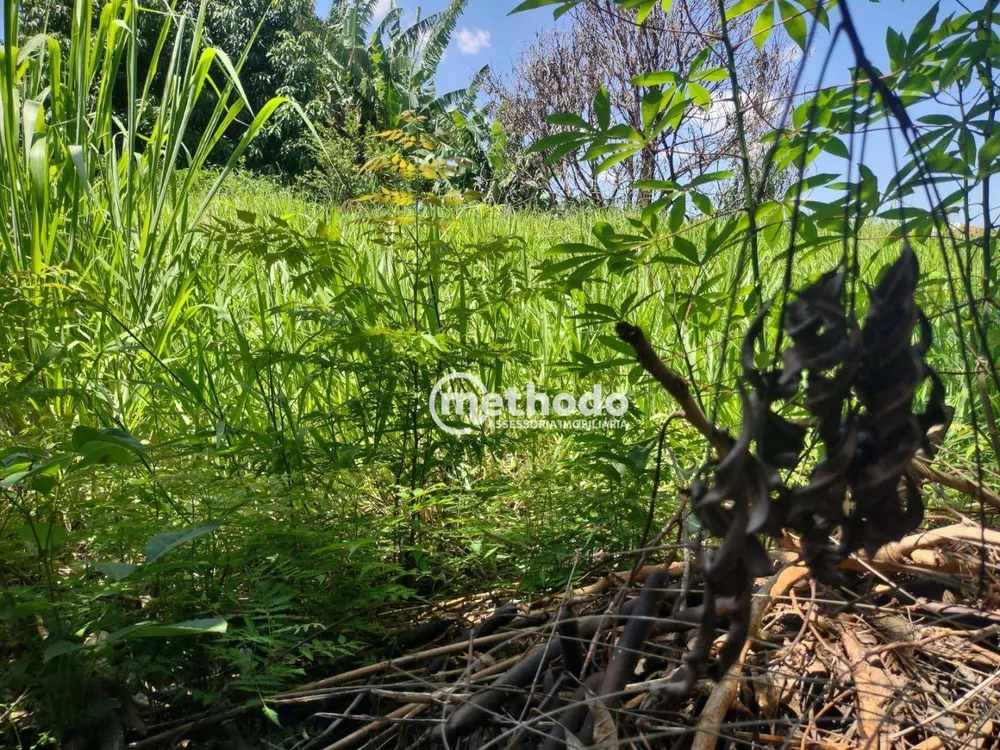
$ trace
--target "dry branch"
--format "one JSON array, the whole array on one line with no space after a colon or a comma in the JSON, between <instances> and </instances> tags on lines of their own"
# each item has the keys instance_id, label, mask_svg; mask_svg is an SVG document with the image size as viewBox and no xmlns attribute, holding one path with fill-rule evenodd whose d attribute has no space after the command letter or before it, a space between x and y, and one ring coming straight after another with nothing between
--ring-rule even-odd
<instances>
[{"instance_id":1,"label":"dry branch","mask_svg":"<svg viewBox=\"0 0 1000 750\"><path fill-rule=\"evenodd\" d=\"M903 563L918 550L939 546L947 542L964 542L978 545L982 542L994 546L1000 546L1000 531L990 530L963 524L957 524L951 526L919 532L908 536L896 543L890 543L883 547L875 557L875 561Z\"/></svg>"},{"instance_id":2,"label":"dry branch","mask_svg":"<svg viewBox=\"0 0 1000 750\"><path fill-rule=\"evenodd\" d=\"M865 747L874 750L888 750L888 745L882 732L882 726L891 719L886 709L891 705L892 689L888 687L891 683L884 671L873 663L871 656L852 631L857 624L847 617L841 616L838 620L841 642L848 658L850 671L855 684L856 708L858 719L859 733Z\"/></svg>"},{"instance_id":3,"label":"dry branch","mask_svg":"<svg viewBox=\"0 0 1000 750\"><path fill-rule=\"evenodd\" d=\"M619 338L633 348L640 364L678 403L685 419L701 433L716 450L719 456L724 456L733 445L731 438L713 425L692 395L688 381L669 368L656 353L640 328L621 321L616 328Z\"/></svg>"},{"instance_id":4,"label":"dry branch","mask_svg":"<svg viewBox=\"0 0 1000 750\"><path fill-rule=\"evenodd\" d=\"M938 470L929 465L922 459L918 457L911 460L909 464L909 469L922 479L953 489L976 500L980 500L995 510L1000 511L1000 495L986 486L981 487L974 481Z\"/></svg>"},{"instance_id":5,"label":"dry branch","mask_svg":"<svg viewBox=\"0 0 1000 750\"><path fill-rule=\"evenodd\" d=\"M800 581L807 577L809 572L805 566L795 565L785 567L769 579L756 595L753 606L750 632L740 656L727 672L723 679L715 685L699 718L692 750L713 750L716 746L725 718L735 701L740 683L739 677L750 649L750 645L759 632L764 618L776 600L784 596Z\"/></svg>"},{"instance_id":6,"label":"dry branch","mask_svg":"<svg viewBox=\"0 0 1000 750\"><path fill-rule=\"evenodd\" d=\"M733 442L726 432L713 425L692 395L688 381L668 367L657 354L641 329L621 321L616 328L619 338L634 349L639 363L677 402L685 419L713 446L720 457L725 455L732 446ZM921 479L953 489L976 500L980 500L995 510L1000 511L1000 494L969 479L939 470L929 465L925 459L917 456L909 462L908 469Z\"/></svg>"}]
</instances>

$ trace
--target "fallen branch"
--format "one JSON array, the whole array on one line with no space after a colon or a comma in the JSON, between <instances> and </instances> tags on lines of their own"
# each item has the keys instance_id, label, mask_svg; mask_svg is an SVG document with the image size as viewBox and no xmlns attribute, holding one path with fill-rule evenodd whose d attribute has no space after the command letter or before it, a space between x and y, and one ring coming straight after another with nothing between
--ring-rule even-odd
<instances>
[{"instance_id":1,"label":"fallen branch","mask_svg":"<svg viewBox=\"0 0 1000 750\"><path fill-rule=\"evenodd\" d=\"M388 671L394 667L444 656L466 652L470 647L469 640L434 648L377 663L305 685L294 691L274 695L269 700L276 702L298 698L305 693L326 689L373 677ZM148 750L168 743L183 735L220 724L263 706L263 700L253 700L243 705L184 724L128 745L127 750ZM516 633L504 632L478 638L471 642L473 648L504 642L536 634L538 629L531 628Z\"/></svg>"},{"instance_id":2,"label":"fallen branch","mask_svg":"<svg viewBox=\"0 0 1000 750\"><path fill-rule=\"evenodd\" d=\"M708 440L720 457L727 454L733 443L731 438L712 424L692 395L688 381L668 367L657 354L641 329L626 322L619 322L616 328L619 338L634 349L639 363L677 402L684 418ZM921 458L913 458L907 467L921 479L953 489L973 498L982 501L1000 512L1000 496L994 491L971 480L935 469Z\"/></svg>"},{"instance_id":3,"label":"fallen branch","mask_svg":"<svg viewBox=\"0 0 1000 750\"><path fill-rule=\"evenodd\" d=\"M913 458L909 464L909 469L922 479L956 490L974 499L982 501L996 510L1000 511L1000 495L985 486L980 487L977 482L938 470L930 466L922 458Z\"/></svg>"},{"instance_id":4,"label":"fallen branch","mask_svg":"<svg viewBox=\"0 0 1000 750\"><path fill-rule=\"evenodd\" d=\"M565 598L567 603L577 603L584 600L599 596L614 586L627 584L631 573L627 571L614 571L594 583L571 591L568 595L564 592L546 596L534 602L533 606L537 608L561 601ZM646 565L639 568L632 579L633 582L642 583L651 575L663 565ZM676 561L668 564L668 573L671 578L679 577L684 573L685 563Z\"/></svg>"},{"instance_id":5,"label":"fallen branch","mask_svg":"<svg viewBox=\"0 0 1000 750\"><path fill-rule=\"evenodd\" d=\"M991 545L1000 546L1000 531L992 530L961 524L919 532L908 536L898 542L885 545L875 556L875 561L902 563L917 550L935 547L950 541L965 542L978 545L982 542Z\"/></svg>"},{"instance_id":6,"label":"fallen branch","mask_svg":"<svg viewBox=\"0 0 1000 750\"><path fill-rule=\"evenodd\" d=\"M911 607L916 609L923 610L947 619L972 619L989 622L995 624L1000 624L1000 613L993 611L955 604L948 604L920 599Z\"/></svg>"},{"instance_id":7,"label":"fallen branch","mask_svg":"<svg viewBox=\"0 0 1000 750\"><path fill-rule=\"evenodd\" d=\"M892 696L891 683L883 670L875 665L870 655L851 630L855 624L848 618L842 615L838 620L841 642L849 661L849 668L854 681L859 735L864 742L864 746L873 750L881 750L888 747L881 728L890 717L885 710Z\"/></svg>"},{"instance_id":8,"label":"fallen branch","mask_svg":"<svg viewBox=\"0 0 1000 750\"><path fill-rule=\"evenodd\" d=\"M788 747L789 742L787 737L772 734L737 732L732 735L746 742L747 746L752 746L754 742L781 746L783 748ZM815 739L808 739L803 747L813 750L852 750L852 746L846 744L831 742Z\"/></svg>"},{"instance_id":9,"label":"fallen branch","mask_svg":"<svg viewBox=\"0 0 1000 750\"><path fill-rule=\"evenodd\" d=\"M764 618L776 600L784 596L800 581L809 575L809 569L801 565L795 565L784 568L772 576L755 595L751 617L751 624L747 639L738 658L719 682L714 687L699 718L692 750L715 750L725 718L735 701L740 683L740 676L752 642L757 636Z\"/></svg>"},{"instance_id":10,"label":"fallen branch","mask_svg":"<svg viewBox=\"0 0 1000 750\"><path fill-rule=\"evenodd\" d=\"M410 703L388 714L384 717L363 726L354 732L327 747L323 750L346 750L381 729L389 726L396 720L409 718L415 714L423 711L427 705L423 703Z\"/></svg>"}]
</instances>

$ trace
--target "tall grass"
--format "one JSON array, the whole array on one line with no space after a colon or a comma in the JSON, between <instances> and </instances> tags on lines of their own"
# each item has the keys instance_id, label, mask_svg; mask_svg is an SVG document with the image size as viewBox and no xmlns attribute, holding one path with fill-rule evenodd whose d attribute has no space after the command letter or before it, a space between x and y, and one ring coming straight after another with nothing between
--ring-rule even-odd
<instances>
[{"instance_id":1,"label":"tall grass","mask_svg":"<svg viewBox=\"0 0 1000 750\"><path fill-rule=\"evenodd\" d=\"M381 630L377 607L410 595L505 583L529 589L560 584L568 570L585 571L591 553L634 546L645 524L656 433L674 409L613 336L613 322L623 318L641 326L672 367L689 377L706 404L718 392L720 423L737 426L735 349L722 324L732 303L740 335L751 313L755 279L735 267L736 242L709 258L702 253L729 217L685 230L700 258L680 258L670 238L653 236L605 255L584 275L575 277L554 245L590 243L639 231L621 211L526 213L489 206L363 210L326 207L236 168L243 153L283 100L251 113L238 83L241 63L204 44L205 4L194 18L165 11L149 69L141 71L135 34L142 9L134 0L108 0L95 22L85 0L76 2L70 39L19 38L15 0L6 0L0 105L0 396L0 473L74 453L71 431L80 424L123 430L147 445L143 461L126 468L74 464L54 490L8 482L0 495L0 574L15 582L0 601L0 645L23 660L10 685L65 733L80 723L93 694L73 686L94 683L110 668L160 689L223 675L242 665L232 682L205 688L206 702L229 689L256 696L301 678L303 669L364 649L363 638ZM595 383L633 395L628 427L603 433L490 431L455 439L432 426L425 404L436 379L453 370L474 372L495 392L532 383L550 392L583 392ZM195 647L120 645L114 659L93 644L138 620L166 622L219 616L241 623L222 638ZM945 372L962 370L961 352L950 328L941 256L921 246L922 299L936 331L935 363ZM675 421L669 433L662 512L668 512L704 455L701 441ZM145 563L149 538L198 524L220 525L193 549L161 563ZM782 227L764 228L758 255L765 298L779 292L786 240ZM871 222L861 243L861 283L872 283L899 248ZM971 451L967 398L955 377L947 381L958 416L946 449L953 455ZM793 287L840 262L839 239L796 259ZM212 159L224 133L239 122L246 132L222 165ZM48 651L58 639L96 649L92 656ZM332 634L324 629L346 612L357 617Z\"/></svg>"},{"instance_id":2,"label":"tall grass","mask_svg":"<svg viewBox=\"0 0 1000 750\"><path fill-rule=\"evenodd\" d=\"M26 274L36 307L52 309L68 302L67 282L100 312L88 326L87 345L98 350L119 339L124 329L142 341L152 358L162 355L191 294L192 272L200 263L195 231L223 180L231 172L254 137L284 101L275 97L256 112L250 111L237 76L243 60L232 61L222 50L204 44L205 2L194 19L166 9L148 68L140 70L137 36L141 13L151 13L132 0L111 0L102 6L95 23L89 2L75 2L69 39L61 40L45 34L22 40L17 31L18 3L6 0L0 107L0 176L3 186L0 205L6 220L0 226L0 274ZM193 191L223 135L239 119L246 125L244 134L208 188L193 201ZM54 329L27 332L27 355L39 357L46 339L68 346L69 317L52 316L42 324ZM73 411L76 401L66 398L60 408ZM195 118L205 123L196 133L192 129Z\"/></svg>"}]
</instances>

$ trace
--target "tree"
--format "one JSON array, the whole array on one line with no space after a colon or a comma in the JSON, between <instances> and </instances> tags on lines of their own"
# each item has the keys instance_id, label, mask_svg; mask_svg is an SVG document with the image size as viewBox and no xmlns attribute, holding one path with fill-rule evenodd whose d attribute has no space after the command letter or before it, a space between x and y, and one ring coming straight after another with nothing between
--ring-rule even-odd
<instances>
[{"instance_id":1,"label":"tree","mask_svg":"<svg viewBox=\"0 0 1000 750\"><path fill-rule=\"evenodd\" d=\"M656 113L672 105L648 84L672 82L685 86L694 106L682 107L646 147L599 173L583 159L586 149L572 150L554 165L546 168L536 156L530 171L548 169L552 189L560 198L595 202L648 203L651 193L635 187L636 181L691 179L732 160L737 151L729 78L716 72L698 76L706 61L702 51L711 40L718 39L719 17L717 5L707 0L678 0L668 13L657 7L642 22L613 0L589 0L573 7L571 28L543 34L519 57L509 78L492 77L487 88L497 103L496 116L515 151L560 132L567 121L552 114L577 111L589 122L605 117L641 132ZM772 129L772 119L789 91L797 51L774 39L763 46L740 45L736 61L750 100L749 135L753 140ZM734 23L731 33L742 38L752 35L749 19ZM580 102L589 102L581 113ZM637 78L653 72L654 77Z\"/></svg>"},{"instance_id":2,"label":"tree","mask_svg":"<svg viewBox=\"0 0 1000 750\"><path fill-rule=\"evenodd\" d=\"M435 82L440 64L468 0L452 0L442 12L424 17L418 16L410 26L403 26L403 9L394 7L376 24L375 13L378 0L340 0L334 3L325 24L320 63L326 99L321 103L315 100L309 115L333 133L317 154L317 167L329 169L334 164L343 164L342 151L345 143L353 144L355 166L362 166L371 154L371 134L399 128L403 121L421 117L423 130L435 136L434 141L446 145L448 158L460 159L476 166L477 181L487 180L491 165L486 156L490 132L485 114L476 107L476 98L489 70L483 67L466 88L438 94ZM287 54L294 67L316 59L303 54ZM302 91L291 89L286 93L301 100ZM350 189L343 192L341 197L352 197ZM342 178L337 180L343 187L350 188Z\"/></svg>"}]
</instances>

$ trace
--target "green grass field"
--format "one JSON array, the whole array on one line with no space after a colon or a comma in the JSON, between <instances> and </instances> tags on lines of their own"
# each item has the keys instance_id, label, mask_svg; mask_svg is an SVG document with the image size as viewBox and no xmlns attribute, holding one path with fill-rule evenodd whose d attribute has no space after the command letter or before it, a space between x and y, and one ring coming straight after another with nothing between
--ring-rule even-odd
<instances>
[{"instance_id":1,"label":"green grass field","mask_svg":"<svg viewBox=\"0 0 1000 750\"><path fill-rule=\"evenodd\" d=\"M780 304L789 237L783 221L764 225L756 258L763 293L758 297L745 244L745 214L677 213L656 231L620 210L521 212L468 200L453 206L318 205L294 190L237 169L246 146L282 102L275 100L247 119L249 129L222 166L208 159L229 124L243 112L235 76L228 77L197 134L191 116L214 64L212 53L163 56L172 85L155 97L137 76L135 49L123 36L133 4L112 0L97 29L77 29L65 52L55 42L18 50L8 42L1 79L0 173L5 221L0 229L0 576L0 745L28 747L89 735L139 692L176 717L226 700L261 698L371 656L420 605L470 592L504 589L524 597L577 580L642 542L655 470L658 432L677 407L640 369L614 329L620 319L641 326L667 364L689 380L705 411L734 433L740 428L738 343L762 303ZM434 426L427 403L436 381L453 372L472 372L493 392L532 383L549 393L581 394L596 386L631 397L624 426L601 431L479 429L457 438ZM916 247L924 274L917 294L936 334L930 361L943 373L956 416L942 452L946 463L968 469L975 451L963 353L955 329L946 270L934 241ZM655 522L668 518L707 453L703 439L679 419L667 428ZM888 223L870 220L858 237L856 289L862 315L868 286L901 250ZM794 254L792 290L853 255L853 243L834 231ZM773 347L779 319L768 317L765 338ZM129 106L118 112L111 101L123 85ZM271 725L275 744L292 731ZM997 461L984 442L986 468Z\"/></svg>"},{"instance_id":2,"label":"green grass field","mask_svg":"<svg viewBox=\"0 0 1000 750\"><path fill-rule=\"evenodd\" d=\"M414 226L385 211L367 213L316 206L273 184L234 173L211 204L191 243L166 247L152 279L153 298L132 298L95 247L90 272L53 269L40 284L15 275L4 282L5 316L22 315L24 331L7 330L9 398L2 415L15 434L5 450L9 467L57 461L52 489L38 476L9 491L0 544L7 587L2 625L4 649L22 667L8 679L30 692L33 719L64 730L88 723L93 697L137 678L199 685L190 698L208 704L225 692L250 697L291 686L377 644L415 602L501 586L527 593L554 589L639 543L646 520L658 429L675 407L637 368L613 335L616 318L641 324L667 362L692 380L708 412L717 409L719 422L738 430L733 341L748 325L742 302L752 289L748 276L735 278L733 251L723 251L703 265L637 260L630 274L609 273L603 265L581 284L545 270L555 244L592 242L595 223L627 231L627 216L617 213L531 214L478 205L421 216ZM484 431L457 439L430 423L426 399L438 376L473 371L493 390L533 383L552 392L583 393L595 383L632 394L627 428L608 431ZM705 453L702 439L678 420L668 431L658 515L666 519ZM933 361L945 372L961 369L935 253L920 251L926 274L921 298L938 334ZM120 429L143 443L141 459L117 446L89 462L86 444L62 464L79 425ZM950 400L958 409L945 456L964 465L972 451L962 383L949 376ZM879 240L861 242L865 279L872 281L897 250ZM784 241L779 233L761 256L769 295L779 288ZM841 249L832 247L796 263L797 284L839 262ZM191 637L135 637L135 623L191 623ZM655 241L639 252L655 259L664 247ZM721 335L730 309L735 319L728 341ZM39 641L38 622L59 632ZM51 302L23 306L36 296Z\"/></svg>"}]
</instances>

